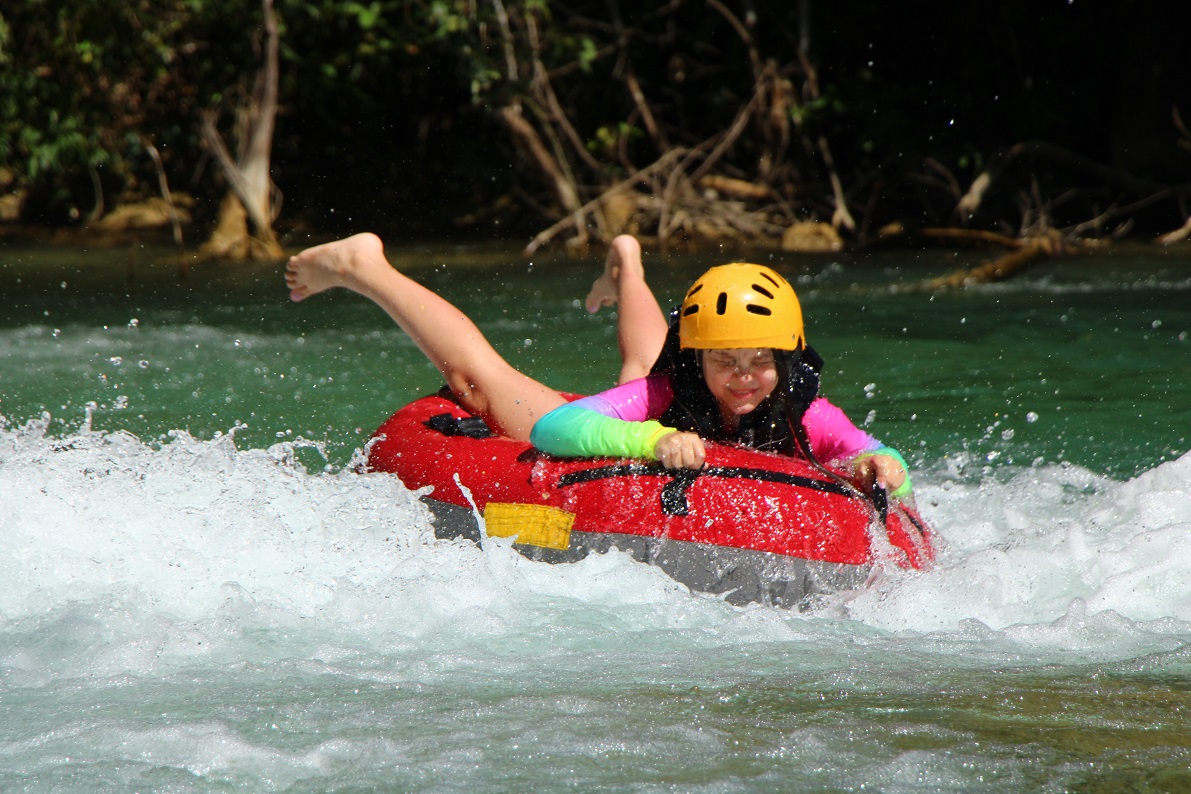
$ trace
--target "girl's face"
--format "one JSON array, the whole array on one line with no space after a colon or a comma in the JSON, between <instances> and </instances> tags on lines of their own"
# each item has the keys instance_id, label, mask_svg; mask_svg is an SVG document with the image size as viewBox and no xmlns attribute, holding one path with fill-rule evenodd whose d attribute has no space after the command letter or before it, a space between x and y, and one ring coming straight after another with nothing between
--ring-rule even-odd
<instances>
[{"instance_id":1,"label":"girl's face","mask_svg":"<svg viewBox=\"0 0 1191 794\"><path fill-rule=\"evenodd\" d=\"M736 423L737 417L752 412L776 388L778 377L774 355L771 349L714 349L701 351L704 379L709 389L718 402L724 420L730 424Z\"/></svg>"}]
</instances>

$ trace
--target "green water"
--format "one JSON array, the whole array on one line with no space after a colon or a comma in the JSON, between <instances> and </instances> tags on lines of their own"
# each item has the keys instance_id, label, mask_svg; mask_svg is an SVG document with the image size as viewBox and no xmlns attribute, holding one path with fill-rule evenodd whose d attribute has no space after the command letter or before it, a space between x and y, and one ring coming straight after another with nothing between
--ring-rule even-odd
<instances>
[{"instance_id":1,"label":"green water","mask_svg":"<svg viewBox=\"0 0 1191 794\"><path fill-rule=\"evenodd\" d=\"M763 256L794 280L804 303L810 341L827 360L823 391L859 422L924 465L958 455L967 466L1066 461L1118 477L1131 475L1186 451L1191 417L1191 326L1187 298L1190 256L1081 258L1039 266L1020 280L973 290L932 293L898 291L979 256L889 252L850 260ZM88 401L96 403L94 426L155 438L181 427L201 438L236 427L240 442L259 447L284 434L322 443L331 464L342 466L362 437L399 405L442 384L440 376L381 311L351 293L324 295L298 306L287 302L279 266L197 266L184 278L168 252L138 252L133 267L127 251L85 253L29 250L8 253L1 275L9 327L24 327L23 338L9 348L3 375L3 414L18 421L48 410L64 426L78 426ZM580 304L600 260L537 259L530 264L509 249L390 249L393 260L454 302L478 322L500 351L516 366L556 388L586 393L611 385L618 365L611 314L589 317ZM711 259L646 257L650 280L666 306Z\"/></svg>"},{"instance_id":2,"label":"green water","mask_svg":"<svg viewBox=\"0 0 1191 794\"><path fill-rule=\"evenodd\" d=\"M892 574L856 597L805 615L757 605L743 610L687 592L654 570L611 555L568 567L530 563L507 549L433 543L413 500L390 481L355 475L347 465L368 434L400 404L439 387L440 376L377 308L348 293L289 303L278 266L194 266L184 278L172 252L0 249L0 558L0 790L320 791L335 790L897 791L1185 791L1191 789L1191 572L1191 474L1191 255L1157 251L1044 263L1006 284L936 294L908 288L982 255L894 251L854 257L763 257L793 280L803 300L810 341L826 359L825 394L912 462L920 503L944 543L939 567L929 574ZM512 248L390 248L390 258L468 312L513 364L559 389L588 393L612 384L618 364L611 316L588 317L580 304L600 260L521 259ZM645 264L657 292L674 300L711 259L648 256ZM26 421L49 413L48 439Z\"/></svg>"}]
</instances>

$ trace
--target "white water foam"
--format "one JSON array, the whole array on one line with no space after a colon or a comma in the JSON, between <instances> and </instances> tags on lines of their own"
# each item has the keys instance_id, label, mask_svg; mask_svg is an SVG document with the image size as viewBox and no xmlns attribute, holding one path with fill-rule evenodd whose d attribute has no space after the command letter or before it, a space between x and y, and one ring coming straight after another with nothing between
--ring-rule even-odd
<instances>
[{"instance_id":1,"label":"white water foam","mask_svg":"<svg viewBox=\"0 0 1191 794\"><path fill-rule=\"evenodd\" d=\"M1035 663L1103 663L1185 651L1191 635L1191 513L1191 457L1191 452L1126 482L1115 482L1074 466L1054 465L1022 470L1008 480L966 484L922 478L918 497L946 541L937 566L930 572L889 576L848 602L848 616L884 631L948 638L951 652L961 652L966 644L974 657L999 658L1002 662L1029 658Z\"/></svg>"},{"instance_id":2,"label":"white water foam","mask_svg":"<svg viewBox=\"0 0 1191 794\"><path fill-rule=\"evenodd\" d=\"M232 434L201 442L180 431L164 445L148 445L127 434L80 431L60 440L46 435L44 421L0 430L0 663L11 682L35 683L63 675L164 671L195 663L306 658L329 664L420 649L418 655L447 654L475 645L530 653L535 646L600 651L734 646L811 639L825 643L893 635L949 646L944 655L964 655L976 644L992 656L1090 660L1127 659L1180 647L1191 631L1191 454L1121 484L1068 465L1023 470L1006 481L964 482L928 473L917 478L920 504L942 537L940 560L930 572L888 571L865 592L830 601L810 615L756 605L741 609L689 591L657 570L615 553L557 567L525 560L500 539L487 539L484 546L434 540L429 515L414 494L389 475L305 472L288 443L265 450L237 450Z\"/></svg>"}]
</instances>

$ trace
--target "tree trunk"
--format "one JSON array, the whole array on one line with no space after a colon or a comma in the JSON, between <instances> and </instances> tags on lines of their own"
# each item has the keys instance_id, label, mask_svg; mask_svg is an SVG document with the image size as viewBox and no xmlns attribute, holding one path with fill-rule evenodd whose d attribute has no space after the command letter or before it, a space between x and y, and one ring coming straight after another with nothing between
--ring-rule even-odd
<instances>
[{"instance_id":1,"label":"tree trunk","mask_svg":"<svg viewBox=\"0 0 1191 794\"><path fill-rule=\"evenodd\" d=\"M214 112L204 114L202 128L204 142L213 153L231 186L231 191L222 203L216 228L202 250L205 255L233 259L280 259L283 253L272 227L276 212L273 200L274 186L270 178L271 146L275 126L279 77L279 38L272 0L262 0L264 58L251 99L240 112L242 123L237 125L240 139L240 156L234 160L216 126Z\"/></svg>"}]
</instances>

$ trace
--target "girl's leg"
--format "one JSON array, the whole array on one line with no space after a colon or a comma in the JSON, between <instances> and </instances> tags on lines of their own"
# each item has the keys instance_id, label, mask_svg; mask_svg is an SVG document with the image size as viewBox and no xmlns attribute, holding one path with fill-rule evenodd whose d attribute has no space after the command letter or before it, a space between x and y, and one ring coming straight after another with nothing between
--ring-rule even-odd
<instances>
[{"instance_id":1,"label":"girl's leg","mask_svg":"<svg viewBox=\"0 0 1191 794\"><path fill-rule=\"evenodd\" d=\"M603 306L619 304L618 339L622 362L618 384L646 376L662 350L667 330L667 320L645 279L639 242L631 235L620 235L612 241L605 264L605 272L594 282L586 301L586 309L593 314Z\"/></svg>"},{"instance_id":2,"label":"girl's leg","mask_svg":"<svg viewBox=\"0 0 1191 794\"><path fill-rule=\"evenodd\" d=\"M343 287L369 298L386 311L437 367L464 408L483 417L495 432L519 440L527 440L536 420L565 401L558 393L512 368L490 345L473 322L446 300L397 271L386 261L381 240L374 234L362 234L305 250L288 261L285 278L295 302L333 287Z\"/></svg>"}]
</instances>

